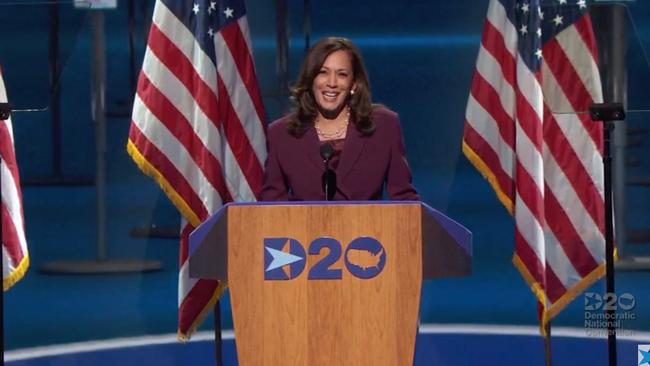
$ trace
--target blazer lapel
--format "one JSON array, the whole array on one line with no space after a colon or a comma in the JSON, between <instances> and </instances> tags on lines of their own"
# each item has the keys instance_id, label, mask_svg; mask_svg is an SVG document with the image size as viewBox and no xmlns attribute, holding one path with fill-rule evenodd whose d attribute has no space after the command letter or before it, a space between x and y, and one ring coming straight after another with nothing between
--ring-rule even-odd
<instances>
[{"instance_id":1,"label":"blazer lapel","mask_svg":"<svg viewBox=\"0 0 650 366\"><path fill-rule=\"evenodd\" d=\"M353 123L349 123L347 131L346 138L338 168L337 169L337 176L341 178L345 177L356 163L362 151L367 140L356 128Z\"/></svg>"},{"instance_id":2,"label":"blazer lapel","mask_svg":"<svg viewBox=\"0 0 650 366\"><path fill-rule=\"evenodd\" d=\"M314 128L308 128L304 135L299 139L301 147L311 162L320 170L324 170L324 165L322 157L320 155L320 143L317 136L316 132Z\"/></svg>"}]
</instances>

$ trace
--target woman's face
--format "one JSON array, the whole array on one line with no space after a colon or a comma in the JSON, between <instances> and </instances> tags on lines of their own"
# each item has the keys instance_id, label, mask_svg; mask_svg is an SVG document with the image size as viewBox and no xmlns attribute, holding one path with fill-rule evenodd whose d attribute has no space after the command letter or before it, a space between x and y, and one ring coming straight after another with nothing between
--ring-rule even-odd
<instances>
[{"instance_id":1,"label":"woman's face","mask_svg":"<svg viewBox=\"0 0 650 366\"><path fill-rule=\"evenodd\" d=\"M335 118L341 112L352 89L354 88L354 78L350 56L347 51L339 50L330 54L325 60L313 82L312 91L316 102L322 114L329 118Z\"/></svg>"}]
</instances>

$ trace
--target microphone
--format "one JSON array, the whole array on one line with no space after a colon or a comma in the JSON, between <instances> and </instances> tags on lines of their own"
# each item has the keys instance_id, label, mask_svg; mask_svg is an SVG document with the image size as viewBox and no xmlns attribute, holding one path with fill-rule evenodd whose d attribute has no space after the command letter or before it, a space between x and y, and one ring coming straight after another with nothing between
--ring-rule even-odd
<instances>
[{"instance_id":1,"label":"microphone","mask_svg":"<svg viewBox=\"0 0 650 366\"><path fill-rule=\"evenodd\" d=\"M326 201L332 200L336 191L336 175L334 171L329 168L329 162L331 158L334 153L334 149L330 143L325 143L320 146L320 154L323 159L323 162L325 166L325 170L322 177L322 183Z\"/></svg>"},{"instance_id":2,"label":"microphone","mask_svg":"<svg viewBox=\"0 0 650 366\"><path fill-rule=\"evenodd\" d=\"M323 159L324 163L328 166L329 161L334 152L334 150L330 143L325 143L320 146L320 154Z\"/></svg>"}]
</instances>

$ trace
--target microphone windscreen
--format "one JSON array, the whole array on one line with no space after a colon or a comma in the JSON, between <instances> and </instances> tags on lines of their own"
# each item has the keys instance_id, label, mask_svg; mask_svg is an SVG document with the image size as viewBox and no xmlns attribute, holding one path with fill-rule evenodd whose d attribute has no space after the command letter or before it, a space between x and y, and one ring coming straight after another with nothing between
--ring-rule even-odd
<instances>
[{"instance_id":1,"label":"microphone windscreen","mask_svg":"<svg viewBox=\"0 0 650 366\"><path fill-rule=\"evenodd\" d=\"M326 161L330 159L334 152L334 148L332 147L330 143L325 143L320 146L320 154L322 158Z\"/></svg>"}]
</instances>

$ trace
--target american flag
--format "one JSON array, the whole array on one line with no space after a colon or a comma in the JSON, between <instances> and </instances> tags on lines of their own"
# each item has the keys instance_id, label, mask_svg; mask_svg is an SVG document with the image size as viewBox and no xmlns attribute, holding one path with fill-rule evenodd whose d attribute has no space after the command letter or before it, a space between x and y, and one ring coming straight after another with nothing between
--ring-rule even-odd
<instances>
[{"instance_id":1,"label":"american flag","mask_svg":"<svg viewBox=\"0 0 650 366\"><path fill-rule=\"evenodd\" d=\"M29 265L29 259L25 234L24 220L19 173L14 148L14 142L11 119L0 120L0 155L1 205L2 247L3 291L7 290L23 277ZM8 99L2 75L2 71L0 68L0 103L7 103Z\"/></svg>"},{"instance_id":2,"label":"american flag","mask_svg":"<svg viewBox=\"0 0 650 366\"><path fill-rule=\"evenodd\" d=\"M190 279L188 266L188 237L190 232L225 203L231 201L254 201L261 188L264 162L266 158L265 115L254 68L244 0L221 0L217 1L197 0L157 0L155 7L147 47L137 87L127 150L139 167L158 182L161 187L182 214L178 296L179 316L178 334L180 339L188 339L214 305L225 286L214 281Z\"/></svg>"},{"instance_id":3,"label":"american flag","mask_svg":"<svg viewBox=\"0 0 650 366\"><path fill-rule=\"evenodd\" d=\"M466 156L491 184L499 199L515 218L515 250L513 261L538 299L541 329L574 298L604 274L605 247L604 226L604 189L602 159L602 125L591 121L587 112L590 103L603 101L597 63L597 48L585 0L559 0L547 1L525 0L490 0L488 12L466 111L463 150Z\"/></svg>"}]
</instances>

